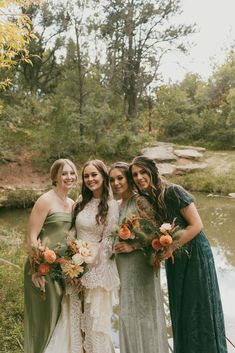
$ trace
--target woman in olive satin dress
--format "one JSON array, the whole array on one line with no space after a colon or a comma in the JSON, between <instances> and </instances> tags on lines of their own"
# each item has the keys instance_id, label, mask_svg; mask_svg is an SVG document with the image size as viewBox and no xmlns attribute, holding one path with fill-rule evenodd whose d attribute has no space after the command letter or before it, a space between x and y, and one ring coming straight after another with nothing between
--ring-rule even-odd
<instances>
[{"instance_id":1,"label":"woman in olive satin dress","mask_svg":"<svg viewBox=\"0 0 235 353\"><path fill-rule=\"evenodd\" d=\"M65 243L65 234L71 228L73 200L68 197L68 193L74 185L77 178L77 171L75 165L69 159L59 159L53 163L50 173L51 178L54 188L40 196L36 202L32 210L29 221L29 229L27 242L29 253L32 246L38 246L38 240L45 241L49 248L53 249L58 243ZM25 325L24 353L43 353L49 343L60 315L61 307L61 302L63 295L63 289L48 276L42 276L38 273L32 273L29 258L25 266L24 289L25 287L25 315L24 319ZM45 300L42 300L42 291L45 291Z\"/></svg>"}]
</instances>

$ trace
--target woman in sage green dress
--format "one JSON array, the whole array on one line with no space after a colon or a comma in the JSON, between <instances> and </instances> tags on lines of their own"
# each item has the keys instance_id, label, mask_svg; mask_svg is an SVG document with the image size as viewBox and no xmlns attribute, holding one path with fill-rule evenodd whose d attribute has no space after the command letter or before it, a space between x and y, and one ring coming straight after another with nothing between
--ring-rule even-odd
<instances>
[{"instance_id":1,"label":"woman in sage green dress","mask_svg":"<svg viewBox=\"0 0 235 353\"><path fill-rule=\"evenodd\" d=\"M27 242L29 253L33 246L37 247L44 242L51 250L59 243L65 243L65 234L70 229L72 218L71 214L73 205L73 200L67 197L68 193L77 179L77 173L75 165L69 159L59 159L53 163L50 174L54 188L41 196L36 202L31 213L29 223L29 233ZM48 276L43 276L38 273L32 273L30 263L30 259L28 259L25 266L24 288L25 288L25 315L24 319L25 325L24 353L43 353L49 343L57 323L61 310L61 303L63 295L63 289L56 281L56 283ZM42 299L42 292L45 292L45 299Z\"/></svg>"},{"instance_id":2,"label":"woman in sage green dress","mask_svg":"<svg viewBox=\"0 0 235 353\"><path fill-rule=\"evenodd\" d=\"M222 306L216 272L212 252L208 241L202 230L202 224L201 219L195 206L191 195L184 189L178 185L171 184L160 176L155 161L142 155L134 159L130 167L133 180L137 188L141 191L148 194L157 213L157 220L161 223L172 223L174 219L176 223L182 228L180 231L180 238L176 247L173 245L169 247L165 254L166 262L166 268L168 287L170 309L173 333L174 349L174 353L227 353L226 339ZM174 250L174 264L171 256Z\"/></svg>"},{"instance_id":3,"label":"woman in sage green dress","mask_svg":"<svg viewBox=\"0 0 235 353\"><path fill-rule=\"evenodd\" d=\"M143 253L139 248L139 244L122 241L115 244L116 259L121 283L120 298L119 333L121 353L168 353L168 347L165 316L160 281L160 274L156 275L152 267ZM121 224L125 218L134 215L146 216L154 220L152 209L146 198L134 193L130 180L129 165L123 162L118 162L112 165L109 173L111 185L114 193L120 199L120 212L119 223Z\"/></svg>"}]
</instances>

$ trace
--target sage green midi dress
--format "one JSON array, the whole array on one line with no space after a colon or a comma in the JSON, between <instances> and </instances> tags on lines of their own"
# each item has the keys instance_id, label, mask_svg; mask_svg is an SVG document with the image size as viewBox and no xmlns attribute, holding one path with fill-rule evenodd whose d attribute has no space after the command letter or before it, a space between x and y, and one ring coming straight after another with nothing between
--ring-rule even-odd
<instances>
[{"instance_id":1,"label":"sage green midi dress","mask_svg":"<svg viewBox=\"0 0 235 353\"><path fill-rule=\"evenodd\" d=\"M160 272L157 277L147 258L141 250L136 250L130 253L123 253L116 256L118 270L121 284L120 295L119 333L120 343L120 353L168 353L168 348L166 324L160 280ZM124 218L134 214L138 216L137 204L143 204L144 199L139 202L142 197L134 195L127 202L125 206L120 212L120 224L124 222Z\"/></svg>"},{"instance_id":2,"label":"sage green midi dress","mask_svg":"<svg viewBox=\"0 0 235 353\"><path fill-rule=\"evenodd\" d=\"M60 315L61 307L61 302L63 295L63 290L62 285L56 282L56 283L48 276L46 276L46 285L45 300L42 299L42 294L40 289L35 287L31 279L31 275L32 275L29 261L28 259L25 266L24 281L24 300L25 304L24 317L25 330L24 337L24 353L43 353L50 340ZM65 245L65 234L70 229L72 217L70 213L57 212L47 216L42 229L39 235L40 241L45 241L50 249L53 249L59 242Z\"/></svg>"}]
</instances>

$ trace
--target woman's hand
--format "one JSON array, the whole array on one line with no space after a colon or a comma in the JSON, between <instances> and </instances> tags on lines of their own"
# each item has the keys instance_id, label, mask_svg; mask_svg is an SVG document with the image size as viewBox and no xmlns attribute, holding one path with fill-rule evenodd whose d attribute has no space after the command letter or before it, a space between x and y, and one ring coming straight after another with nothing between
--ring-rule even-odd
<instances>
[{"instance_id":1,"label":"woman's hand","mask_svg":"<svg viewBox=\"0 0 235 353\"><path fill-rule=\"evenodd\" d=\"M45 286L46 282L45 277L41 275L38 273L33 273L32 276L32 281L35 286L35 287L39 288L43 291L45 291Z\"/></svg>"},{"instance_id":2,"label":"woman's hand","mask_svg":"<svg viewBox=\"0 0 235 353\"><path fill-rule=\"evenodd\" d=\"M136 250L132 245L123 241L124 242L119 242L115 243L114 247L115 253L129 253L135 250Z\"/></svg>"}]
</instances>

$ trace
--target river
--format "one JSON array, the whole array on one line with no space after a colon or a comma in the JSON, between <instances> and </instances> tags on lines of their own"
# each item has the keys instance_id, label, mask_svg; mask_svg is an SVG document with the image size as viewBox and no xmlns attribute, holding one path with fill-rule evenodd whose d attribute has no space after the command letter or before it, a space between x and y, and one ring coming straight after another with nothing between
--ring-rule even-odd
<instances>
[{"instance_id":1,"label":"river","mask_svg":"<svg viewBox=\"0 0 235 353\"><path fill-rule=\"evenodd\" d=\"M194 195L198 209L203 221L205 232L210 242L214 256L223 305L227 337L235 344L235 307L234 303L235 293L235 200L227 197L211 197L198 193ZM0 210L1 225L5 227L15 228L17 230L26 233L27 221L29 210ZM235 353L235 348L228 342L228 353ZM114 329L114 338L117 346L118 344L118 336ZM165 288L165 277L163 273L162 278L163 285ZM114 327L118 326L114 322Z\"/></svg>"}]
</instances>

